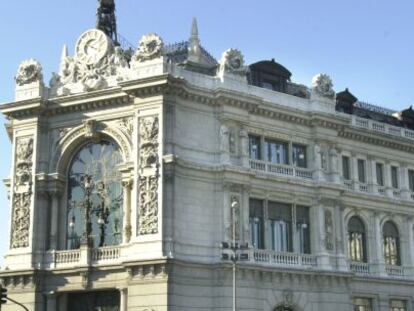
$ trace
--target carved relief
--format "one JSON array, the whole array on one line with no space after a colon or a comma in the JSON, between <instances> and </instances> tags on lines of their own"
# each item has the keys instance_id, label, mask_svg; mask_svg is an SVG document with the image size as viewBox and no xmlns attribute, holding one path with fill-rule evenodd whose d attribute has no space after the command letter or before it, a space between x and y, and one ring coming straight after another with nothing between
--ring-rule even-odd
<instances>
[{"instance_id":1,"label":"carved relief","mask_svg":"<svg viewBox=\"0 0 414 311\"><path fill-rule=\"evenodd\" d=\"M231 224L230 228L231 232L230 231L230 236L232 240L240 240L240 202L238 197L236 196L232 196L231 199Z\"/></svg>"},{"instance_id":2,"label":"carved relief","mask_svg":"<svg viewBox=\"0 0 414 311\"><path fill-rule=\"evenodd\" d=\"M223 124L220 128L220 151L223 152L229 152L229 130L227 126Z\"/></svg>"},{"instance_id":3,"label":"carved relief","mask_svg":"<svg viewBox=\"0 0 414 311\"><path fill-rule=\"evenodd\" d=\"M16 160L15 179L14 192L12 201L13 203L11 237L11 248L20 248L29 246L30 214L30 210L32 193L31 189L32 181L32 169L33 165L32 161L33 153L33 138L19 138L16 143Z\"/></svg>"},{"instance_id":4,"label":"carved relief","mask_svg":"<svg viewBox=\"0 0 414 311\"><path fill-rule=\"evenodd\" d=\"M229 73L241 75L245 75L247 73L247 69L244 65L244 57L242 53L238 50L236 49L229 49L224 52L220 61L219 73L223 74L223 73L227 72Z\"/></svg>"},{"instance_id":5,"label":"carved relief","mask_svg":"<svg viewBox=\"0 0 414 311\"><path fill-rule=\"evenodd\" d=\"M132 60L132 64L154 59L161 57L163 49L163 42L160 36L154 33L149 33L151 34L144 35L141 39L139 43L139 48L135 55L133 56Z\"/></svg>"},{"instance_id":6,"label":"carved relief","mask_svg":"<svg viewBox=\"0 0 414 311\"><path fill-rule=\"evenodd\" d=\"M139 155L139 160L141 171L141 175L139 179L139 228L138 232L140 235L153 234L158 233L158 163L158 148L159 124L158 117L154 116L144 117L139 120L139 146L140 150Z\"/></svg>"},{"instance_id":7,"label":"carved relief","mask_svg":"<svg viewBox=\"0 0 414 311\"><path fill-rule=\"evenodd\" d=\"M139 180L139 196L140 200L139 223L139 234L144 235L149 234L153 234L158 233L158 176L141 176Z\"/></svg>"},{"instance_id":8,"label":"carved relief","mask_svg":"<svg viewBox=\"0 0 414 311\"><path fill-rule=\"evenodd\" d=\"M129 117L125 117L125 118L120 119L118 125L123 132L130 138L132 137L133 131L134 129L133 118Z\"/></svg>"},{"instance_id":9,"label":"carved relief","mask_svg":"<svg viewBox=\"0 0 414 311\"><path fill-rule=\"evenodd\" d=\"M331 211L327 209L324 213L325 223L325 245L326 249L332 251L334 248L333 226L333 224L332 212Z\"/></svg>"},{"instance_id":10,"label":"carved relief","mask_svg":"<svg viewBox=\"0 0 414 311\"><path fill-rule=\"evenodd\" d=\"M41 64L37 61L33 59L29 59L24 61L20 64L15 80L17 85L21 86L35 82L42 82L43 80L42 68Z\"/></svg>"},{"instance_id":11,"label":"carved relief","mask_svg":"<svg viewBox=\"0 0 414 311\"><path fill-rule=\"evenodd\" d=\"M159 126L158 117L151 116L153 117L147 117L140 119L139 134L140 132L140 168L150 167L158 162L158 140Z\"/></svg>"},{"instance_id":12,"label":"carved relief","mask_svg":"<svg viewBox=\"0 0 414 311\"><path fill-rule=\"evenodd\" d=\"M335 91L333 90L333 86L332 79L326 74L317 74L312 80L312 89L319 95L324 97L333 98L335 97Z\"/></svg>"}]
</instances>

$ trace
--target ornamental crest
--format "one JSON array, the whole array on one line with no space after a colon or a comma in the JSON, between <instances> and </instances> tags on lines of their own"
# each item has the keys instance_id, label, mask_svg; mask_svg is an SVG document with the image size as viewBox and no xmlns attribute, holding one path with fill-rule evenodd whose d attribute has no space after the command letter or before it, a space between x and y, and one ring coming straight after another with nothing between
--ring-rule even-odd
<instances>
[{"instance_id":1,"label":"ornamental crest","mask_svg":"<svg viewBox=\"0 0 414 311\"><path fill-rule=\"evenodd\" d=\"M234 74L238 74L242 75L247 73L247 69L244 65L244 57L242 53L237 49L229 49L224 52L220 61L220 73L229 72Z\"/></svg>"},{"instance_id":2,"label":"ornamental crest","mask_svg":"<svg viewBox=\"0 0 414 311\"><path fill-rule=\"evenodd\" d=\"M312 88L315 92L321 96L330 98L334 98L335 96L335 92L333 89L333 83L331 78L326 74L317 74L312 80Z\"/></svg>"},{"instance_id":3,"label":"ornamental crest","mask_svg":"<svg viewBox=\"0 0 414 311\"><path fill-rule=\"evenodd\" d=\"M151 33L143 36L139 43L139 49L133 57L132 62L143 62L149 60L155 59L161 57L164 45L161 37L154 33Z\"/></svg>"},{"instance_id":4,"label":"ornamental crest","mask_svg":"<svg viewBox=\"0 0 414 311\"><path fill-rule=\"evenodd\" d=\"M42 82L43 79L42 68L41 64L36 60L32 59L29 59L24 61L20 64L15 80L17 85L21 86L35 82Z\"/></svg>"}]
</instances>

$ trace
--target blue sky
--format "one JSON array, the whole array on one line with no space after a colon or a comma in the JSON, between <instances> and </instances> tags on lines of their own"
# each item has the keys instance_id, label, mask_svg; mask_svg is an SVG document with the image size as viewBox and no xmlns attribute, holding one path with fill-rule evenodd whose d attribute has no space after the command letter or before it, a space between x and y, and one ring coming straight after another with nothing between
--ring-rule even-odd
<instances>
[{"instance_id":1,"label":"blue sky","mask_svg":"<svg viewBox=\"0 0 414 311\"><path fill-rule=\"evenodd\" d=\"M332 78L337 92L347 87L361 100L397 110L404 109L414 102L413 88L414 50L413 36L414 24L414 2L409 0L396 1L352 0L343 1L321 0L284 1L270 0L249 1L245 0L209 1L181 0L171 1L163 0L140 1L136 0L117 0L118 31L132 43L136 45L142 35L153 31L162 36L165 42L170 43L188 39L192 17L197 16L202 44L218 59L223 51L231 47L239 48L244 54L247 63L273 58L291 71L293 81L309 85L313 76L318 73L328 73ZM0 13L0 102L12 101L14 94L14 76L20 61L29 58L36 58L43 64L45 81L49 81L52 72L57 71L62 47L66 42L71 53L80 34L95 25L96 0L14 0L2 2ZM0 184L0 253L4 254L8 246L9 222L10 213L5 188ZM3 126L0 126L0 180L8 176L10 163L10 144ZM4 118L0 116L0 123L4 124Z\"/></svg>"}]
</instances>

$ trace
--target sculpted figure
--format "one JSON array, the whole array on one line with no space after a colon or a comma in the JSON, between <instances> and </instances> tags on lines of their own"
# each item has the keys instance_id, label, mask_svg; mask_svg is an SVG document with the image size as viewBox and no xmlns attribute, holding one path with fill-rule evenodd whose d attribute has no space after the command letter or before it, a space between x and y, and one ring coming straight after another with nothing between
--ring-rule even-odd
<instances>
[{"instance_id":1,"label":"sculpted figure","mask_svg":"<svg viewBox=\"0 0 414 311\"><path fill-rule=\"evenodd\" d=\"M318 74L313 78L312 83L312 87L315 92L321 96L330 98L334 98L335 96L335 91L333 90L333 86L332 79L326 74Z\"/></svg>"},{"instance_id":2,"label":"sculpted figure","mask_svg":"<svg viewBox=\"0 0 414 311\"><path fill-rule=\"evenodd\" d=\"M229 152L229 130L226 125L222 124L220 128L220 151L225 152Z\"/></svg>"},{"instance_id":3,"label":"sculpted figure","mask_svg":"<svg viewBox=\"0 0 414 311\"><path fill-rule=\"evenodd\" d=\"M43 79L42 68L41 64L37 61L33 59L29 59L24 61L20 64L15 80L17 85L21 86L35 82L42 82Z\"/></svg>"}]
</instances>

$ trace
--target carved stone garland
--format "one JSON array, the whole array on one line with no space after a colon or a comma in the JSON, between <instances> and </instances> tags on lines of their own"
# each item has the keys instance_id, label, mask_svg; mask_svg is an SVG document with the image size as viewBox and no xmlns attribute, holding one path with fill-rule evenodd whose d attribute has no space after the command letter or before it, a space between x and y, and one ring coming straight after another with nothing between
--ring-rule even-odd
<instances>
[{"instance_id":1,"label":"carved stone garland","mask_svg":"<svg viewBox=\"0 0 414 311\"><path fill-rule=\"evenodd\" d=\"M33 138L18 138L16 145L16 164L15 175L14 192L12 201L13 203L11 237L11 248L23 248L29 246L30 216L30 210L32 194L31 188L32 184L32 169L33 165L32 161L33 153Z\"/></svg>"},{"instance_id":2,"label":"carved stone garland","mask_svg":"<svg viewBox=\"0 0 414 311\"><path fill-rule=\"evenodd\" d=\"M138 233L141 235L154 234L158 233L158 181L159 177L158 170L158 166L159 162L158 157L158 149L159 145L158 141L159 131L159 124L158 117L154 116L149 117L144 117L139 120L139 138L140 142L139 146L140 150L139 160L141 173L139 179L139 228Z\"/></svg>"}]
</instances>

